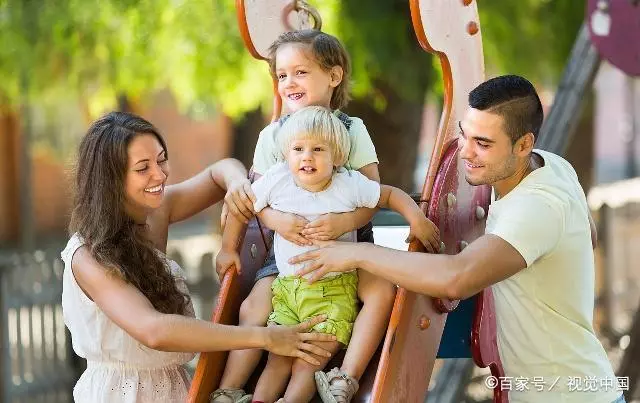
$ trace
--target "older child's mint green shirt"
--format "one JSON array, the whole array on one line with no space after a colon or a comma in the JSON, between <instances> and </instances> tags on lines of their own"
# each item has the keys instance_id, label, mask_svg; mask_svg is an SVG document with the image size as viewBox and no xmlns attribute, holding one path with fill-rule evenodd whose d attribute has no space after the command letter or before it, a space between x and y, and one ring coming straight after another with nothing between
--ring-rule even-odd
<instances>
[{"instance_id":1,"label":"older child's mint green shirt","mask_svg":"<svg viewBox=\"0 0 640 403\"><path fill-rule=\"evenodd\" d=\"M378 160L374 145L366 128L362 120L355 117L348 117L350 124L348 128L351 145L347 162L344 166L349 170L357 170L371 163L378 163ZM253 171L262 175L277 162L282 161L282 158L276 138L280 124L279 120L270 124L261 131L255 150L253 162ZM338 110L333 113L342 114Z\"/></svg>"}]
</instances>

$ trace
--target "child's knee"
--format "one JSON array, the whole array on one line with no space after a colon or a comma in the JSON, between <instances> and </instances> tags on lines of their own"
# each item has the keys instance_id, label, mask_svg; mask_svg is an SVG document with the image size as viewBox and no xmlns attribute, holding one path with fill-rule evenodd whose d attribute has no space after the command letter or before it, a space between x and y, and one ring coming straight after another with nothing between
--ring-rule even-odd
<instances>
[{"instance_id":1,"label":"child's knee","mask_svg":"<svg viewBox=\"0 0 640 403\"><path fill-rule=\"evenodd\" d=\"M358 289L358 295L364 305L373 304L383 306L392 305L396 295L396 287L392 283L380 278L376 278L364 287Z\"/></svg>"},{"instance_id":2,"label":"child's knee","mask_svg":"<svg viewBox=\"0 0 640 403\"><path fill-rule=\"evenodd\" d=\"M324 366L317 366L312 364L302 359L298 358L293 361L292 366L292 378L303 378L311 376L312 378L315 371L322 370Z\"/></svg>"},{"instance_id":3,"label":"child's knee","mask_svg":"<svg viewBox=\"0 0 640 403\"><path fill-rule=\"evenodd\" d=\"M239 325L249 325L262 326L266 325L270 310L265 310L264 304L261 304L260 299L250 294L241 304L239 312Z\"/></svg>"}]
</instances>

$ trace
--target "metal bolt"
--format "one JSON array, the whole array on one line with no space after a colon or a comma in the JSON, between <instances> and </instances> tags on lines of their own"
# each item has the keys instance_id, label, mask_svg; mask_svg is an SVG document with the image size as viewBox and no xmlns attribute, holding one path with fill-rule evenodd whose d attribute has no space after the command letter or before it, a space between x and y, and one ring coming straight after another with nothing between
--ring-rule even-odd
<instances>
[{"instance_id":1,"label":"metal bolt","mask_svg":"<svg viewBox=\"0 0 640 403\"><path fill-rule=\"evenodd\" d=\"M476 218L479 220L481 220L485 218L486 213L483 207L481 206L476 206Z\"/></svg>"},{"instance_id":2,"label":"metal bolt","mask_svg":"<svg viewBox=\"0 0 640 403\"><path fill-rule=\"evenodd\" d=\"M418 327L422 330L426 330L430 325L430 319L424 315L422 315L419 319L418 323Z\"/></svg>"},{"instance_id":3,"label":"metal bolt","mask_svg":"<svg viewBox=\"0 0 640 403\"><path fill-rule=\"evenodd\" d=\"M467 32L471 35L475 35L479 30L478 24L476 22L472 21L467 24Z\"/></svg>"},{"instance_id":4,"label":"metal bolt","mask_svg":"<svg viewBox=\"0 0 640 403\"><path fill-rule=\"evenodd\" d=\"M258 252L256 244L252 244L250 248L250 253L252 258L256 260Z\"/></svg>"},{"instance_id":5,"label":"metal bolt","mask_svg":"<svg viewBox=\"0 0 640 403\"><path fill-rule=\"evenodd\" d=\"M446 249L446 247L445 243L441 241L440 246L440 251L438 252L443 253L444 253Z\"/></svg>"},{"instance_id":6,"label":"metal bolt","mask_svg":"<svg viewBox=\"0 0 640 403\"><path fill-rule=\"evenodd\" d=\"M459 250L461 251L465 249L468 245L468 242L462 240L462 241L459 242Z\"/></svg>"},{"instance_id":7,"label":"metal bolt","mask_svg":"<svg viewBox=\"0 0 640 403\"><path fill-rule=\"evenodd\" d=\"M456 196L452 193L448 193L447 196L447 205L449 208L453 208L455 206L456 202Z\"/></svg>"}]
</instances>

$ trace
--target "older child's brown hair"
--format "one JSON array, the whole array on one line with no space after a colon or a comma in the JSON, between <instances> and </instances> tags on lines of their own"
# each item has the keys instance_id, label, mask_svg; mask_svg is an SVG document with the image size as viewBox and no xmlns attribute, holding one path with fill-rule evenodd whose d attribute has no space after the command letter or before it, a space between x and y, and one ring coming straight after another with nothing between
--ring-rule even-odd
<instances>
[{"instance_id":1,"label":"older child's brown hair","mask_svg":"<svg viewBox=\"0 0 640 403\"><path fill-rule=\"evenodd\" d=\"M323 70L327 71L336 66L342 67L343 73L342 81L334 90L330 103L330 109L337 109L344 108L350 100L350 90L351 68L350 60L348 54L338 39L333 36L317 30L308 29L304 30L292 31L281 34L270 46L268 51L269 57L269 65L272 76L276 79L276 55L279 48L287 44L300 44L307 45L311 56L320 66Z\"/></svg>"}]
</instances>

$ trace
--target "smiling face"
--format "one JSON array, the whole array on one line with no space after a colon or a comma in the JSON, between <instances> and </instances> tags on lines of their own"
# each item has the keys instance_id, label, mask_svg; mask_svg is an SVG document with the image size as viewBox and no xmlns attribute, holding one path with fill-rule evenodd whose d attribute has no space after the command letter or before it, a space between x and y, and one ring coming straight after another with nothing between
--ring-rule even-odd
<instances>
[{"instance_id":1,"label":"smiling face","mask_svg":"<svg viewBox=\"0 0 640 403\"><path fill-rule=\"evenodd\" d=\"M504 124L502 116L490 112L469 108L463 120L459 123L460 135L459 143L460 151L460 158L464 161L465 177L468 183L472 185L494 185L514 175L518 164L518 156L514 151L516 147L512 143L510 138L504 130Z\"/></svg>"},{"instance_id":2,"label":"smiling face","mask_svg":"<svg viewBox=\"0 0 640 403\"><path fill-rule=\"evenodd\" d=\"M306 44L286 44L278 48L275 59L275 71L278 82L278 91L288 111L295 112L306 106L315 105L329 108L333 91L340 83L342 79L342 68L334 65L329 71L323 69L311 56Z\"/></svg>"},{"instance_id":3,"label":"smiling face","mask_svg":"<svg viewBox=\"0 0 640 403\"><path fill-rule=\"evenodd\" d=\"M328 143L316 138L303 136L292 140L286 158L289 168L297 185L311 192L318 192L324 190L330 183L334 168L333 153L331 147Z\"/></svg>"},{"instance_id":4,"label":"smiling face","mask_svg":"<svg viewBox=\"0 0 640 403\"><path fill-rule=\"evenodd\" d=\"M127 169L125 177L125 192L126 196L125 207L127 212L139 223L146 221L146 217L150 211L158 208L162 203L166 183L169 173L168 161L165 150L155 136L151 134L145 134L134 137L129 144Z\"/></svg>"}]
</instances>

